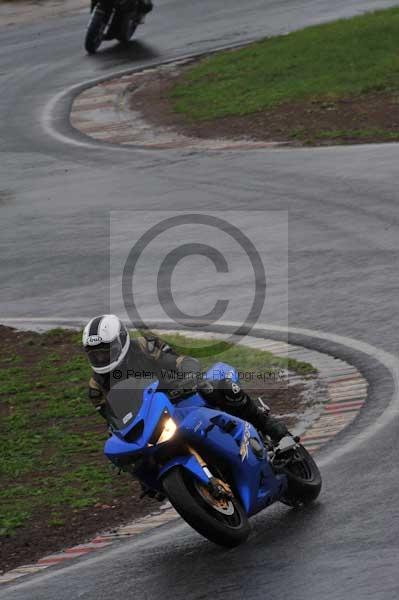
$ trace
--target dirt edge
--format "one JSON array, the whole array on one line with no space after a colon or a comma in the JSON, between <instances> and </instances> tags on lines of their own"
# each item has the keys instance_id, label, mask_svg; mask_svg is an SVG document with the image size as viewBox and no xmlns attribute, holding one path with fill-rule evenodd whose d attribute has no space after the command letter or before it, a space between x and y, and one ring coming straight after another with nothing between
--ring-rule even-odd
<instances>
[{"instance_id":1,"label":"dirt edge","mask_svg":"<svg viewBox=\"0 0 399 600\"><path fill-rule=\"evenodd\" d=\"M295 146L322 146L326 145L380 143L399 141L399 93L375 92L357 96L350 96L337 99L327 98L319 98L301 102L287 102L277 107L251 114L239 116L228 116L216 119L200 121L189 120L185 115L176 112L171 94L175 86L198 59L185 64L164 66L146 73L141 73L134 77L126 92L127 97L126 108L137 114L153 128L155 136L157 131L167 131L173 136L202 140L226 140L233 141L278 142Z\"/></svg>"}]
</instances>

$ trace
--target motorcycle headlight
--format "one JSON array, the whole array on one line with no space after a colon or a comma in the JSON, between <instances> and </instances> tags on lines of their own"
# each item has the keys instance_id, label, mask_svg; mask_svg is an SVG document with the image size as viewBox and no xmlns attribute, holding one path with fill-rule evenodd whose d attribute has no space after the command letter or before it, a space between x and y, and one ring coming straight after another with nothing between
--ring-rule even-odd
<instances>
[{"instance_id":1,"label":"motorcycle headlight","mask_svg":"<svg viewBox=\"0 0 399 600\"><path fill-rule=\"evenodd\" d=\"M163 423L163 428L159 437L156 443L159 444L169 441L174 435L177 429L177 426L173 419L169 417Z\"/></svg>"}]
</instances>

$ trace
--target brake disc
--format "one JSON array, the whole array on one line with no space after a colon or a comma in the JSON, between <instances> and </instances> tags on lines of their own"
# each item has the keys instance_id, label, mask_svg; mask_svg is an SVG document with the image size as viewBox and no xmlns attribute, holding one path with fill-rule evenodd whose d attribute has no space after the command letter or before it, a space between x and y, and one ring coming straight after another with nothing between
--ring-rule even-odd
<instances>
[{"instance_id":1,"label":"brake disc","mask_svg":"<svg viewBox=\"0 0 399 600\"><path fill-rule=\"evenodd\" d=\"M210 489L206 486L195 480L195 486L197 490L200 495L212 508L221 513L228 516L233 515L235 511L232 501L226 498L215 498L212 494Z\"/></svg>"}]
</instances>

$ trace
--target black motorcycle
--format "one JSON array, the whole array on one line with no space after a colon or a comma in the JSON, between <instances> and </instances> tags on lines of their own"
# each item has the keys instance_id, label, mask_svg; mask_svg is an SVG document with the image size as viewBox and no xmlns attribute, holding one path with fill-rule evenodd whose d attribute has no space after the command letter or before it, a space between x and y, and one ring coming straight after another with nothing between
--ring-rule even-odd
<instances>
[{"instance_id":1,"label":"black motorcycle","mask_svg":"<svg viewBox=\"0 0 399 600\"><path fill-rule=\"evenodd\" d=\"M145 13L141 0L100 0L96 1L92 1L92 11L86 34L85 43L85 48L88 54L94 54L104 40L110 40L115 39L122 43L126 43L130 41L137 27L142 20Z\"/></svg>"}]
</instances>

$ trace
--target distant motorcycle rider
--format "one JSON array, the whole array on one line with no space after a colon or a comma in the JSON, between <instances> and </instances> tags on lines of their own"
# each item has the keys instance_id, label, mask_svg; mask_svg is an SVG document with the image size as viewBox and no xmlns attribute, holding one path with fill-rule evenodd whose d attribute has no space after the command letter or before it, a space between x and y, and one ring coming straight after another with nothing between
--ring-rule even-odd
<instances>
[{"instance_id":1,"label":"distant motorcycle rider","mask_svg":"<svg viewBox=\"0 0 399 600\"><path fill-rule=\"evenodd\" d=\"M105 10L111 11L115 0L91 0L91 10L92 12L97 4L101 4ZM153 10L153 4L152 0L139 0L140 11L142 15L146 15Z\"/></svg>"},{"instance_id":2,"label":"distant motorcycle rider","mask_svg":"<svg viewBox=\"0 0 399 600\"><path fill-rule=\"evenodd\" d=\"M93 371L89 383L89 398L99 413L107 420L107 406L105 400L106 396L113 386L132 377L148 379L148 384L158 378L159 388L168 393L172 401L176 402L194 385L210 405L250 422L265 435L269 435L275 444L288 433L285 424L271 416L265 406L261 406L242 389L239 384L227 379L221 381L199 380L200 364L194 357L178 355L165 341L150 333L132 340L125 326L116 315L107 314L96 317L90 320L84 329L82 343Z\"/></svg>"}]
</instances>

